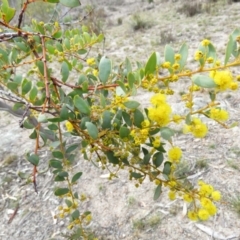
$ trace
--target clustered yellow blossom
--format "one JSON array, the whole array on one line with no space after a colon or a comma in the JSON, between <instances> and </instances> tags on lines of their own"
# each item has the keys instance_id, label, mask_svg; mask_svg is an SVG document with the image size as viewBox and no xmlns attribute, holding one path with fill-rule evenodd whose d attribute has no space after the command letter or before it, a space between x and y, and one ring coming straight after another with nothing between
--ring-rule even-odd
<instances>
[{"instance_id":1,"label":"clustered yellow blossom","mask_svg":"<svg viewBox=\"0 0 240 240\"><path fill-rule=\"evenodd\" d=\"M171 148L168 152L168 156L169 160L175 163L179 163L180 160L182 156L182 150L178 147L175 147Z\"/></svg>"},{"instance_id":2,"label":"clustered yellow blossom","mask_svg":"<svg viewBox=\"0 0 240 240\"><path fill-rule=\"evenodd\" d=\"M211 71L210 73L210 77L213 78L214 81L217 85L219 90L222 91L229 89L234 90L236 90L238 87L238 83L234 81L233 82L233 77L230 71L224 70L222 71Z\"/></svg>"},{"instance_id":3,"label":"clustered yellow blossom","mask_svg":"<svg viewBox=\"0 0 240 240\"><path fill-rule=\"evenodd\" d=\"M137 145L144 144L149 136L149 128L145 128L141 129L133 129L130 133L130 134L134 139L135 145Z\"/></svg>"},{"instance_id":4,"label":"clustered yellow blossom","mask_svg":"<svg viewBox=\"0 0 240 240\"><path fill-rule=\"evenodd\" d=\"M215 120L224 121L228 120L229 116L228 112L225 110L218 108L211 108L210 111L209 115L211 116L209 117Z\"/></svg>"},{"instance_id":5,"label":"clustered yellow blossom","mask_svg":"<svg viewBox=\"0 0 240 240\"><path fill-rule=\"evenodd\" d=\"M68 132L71 132L75 129L74 128L71 122L67 121L66 121L65 125Z\"/></svg>"},{"instance_id":6,"label":"clustered yellow blossom","mask_svg":"<svg viewBox=\"0 0 240 240\"><path fill-rule=\"evenodd\" d=\"M126 103L124 102L128 101L128 97L124 96L122 96L116 95L113 100L112 103L113 108L120 108L124 109L125 107L123 103Z\"/></svg>"},{"instance_id":7,"label":"clustered yellow blossom","mask_svg":"<svg viewBox=\"0 0 240 240\"><path fill-rule=\"evenodd\" d=\"M183 133L185 133L185 134L190 132L191 133L197 138L201 138L205 137L208 131L207 126L198 118L193 118L191 124L189 125L185 125L183 129Z\"/></svg>"},{"instance_id":8,"label":"clustered yellow blossom","mask_svg":"<svg viewBox=\"0 0 240 240\"><path fill-rule=\"evenodd\" d=\"M148 110L148 113L149 119L155 122L160 126L166 126L170 121L170 116L172 111L170 106L166 101L166 96L162 94L158 93L160 94L157 94L151 98L151 103L152 103L154 107L150 107Z\"/></svg>"},{"instance_id":9,"label":"clustered yellow blossom","mask_svg":"<svg viewBox=\"0 0 240 240\"><path fill-rule=\"evenodd\" d=\"M161 141L159 136L156 136L152 142L154 148L157 148L161 145Z\"/></svg>"},{"instance_id":10,"label":"clustered yellow blossom","mask_svg":"<svg viewBox=\"0 0 240 240\"><path fill-rule=\"evenodd\" d=\"M206 47L207 46L211 43L210 40L206 39L205 39L201 42L202 46Z\"/></svg>"},{"instance_id":11,"label":"clustered yellow blossom","mask_svg":"<svg viewBox=\"0 0 240 240\"><path fill-rule=\"evenodd\" d=\"M93 72L92 72L95 77L97 77L99 72L98 71L97 69L94 69Z\"/></svg>"},{"instance_id":12,"label":"clustered yellow blossom","mask_svg":"<svg viewBox=\"0 0 240 240\"><path fill-rule=\"evenodd\" d=\"M170 200L175 200L176 198L176 192L171 190L168 192L168 196Z\"/></svg>"},{"instance_id":13,"label":"clustered yellow blossom","mask_svg":"<svg viewBox=\"0 0 240 240\"><path fill-rule=\"evenodd\" d=\"M94 58L90 58L86 60L86 61L89 66L91 66L95 64L95 59Z\"/></svg>"},{"instance_id":14,"label":"clustered yellow blossom","mask_svg":"<svg viewBox=\"0 0 240 240\"><path fill-rule=\"evenodd\" d=\"M172 121L177 124L179 124L182 120L183 118L179 115L178 114L174 114L172 117Z\"/></svg>"},{"instance_id":15,"label":"clustered yellow blossom","mask_svg":"<svg viewBox=\"0 0 240 240\"><path fill-rule=\"evenodd\" d=\"M195 55L194 59L197 61L201 59L201 57L202 59L204 55L202 51L197 50L195 53Z\"/></svg>"},{"instance_id":16,"label":"clustered yellow blossom","mask_svg":"<svg viewBox=\"0 0 240 240\"><path fill-rule=\"evenodd\" d=\"M217 211L217 209L213 201L219 201L221 197L221 195L219 191L215 191L213 187L210 185L202 181L199 181L199 190L198 192L200 199L199 198L200 206L193 210L188 212L188 216L190 219L195 221L199 219L204 221L209 219L209 217L215 215ZM189 202L187 198L184 198L185 201Z\"/></svg>"},{"instance_id":17,"label":"clustered yellow blossom","mask_svg":"<svg viewBox=\"0 0 240 240\"><path fill-rule=\"evenodd\" d=\"M163 68L169 69L171 67L171 63L169 62L166 62L162 63L161 67L162 65L162 69Z\"/></svg>"}]
</instances>

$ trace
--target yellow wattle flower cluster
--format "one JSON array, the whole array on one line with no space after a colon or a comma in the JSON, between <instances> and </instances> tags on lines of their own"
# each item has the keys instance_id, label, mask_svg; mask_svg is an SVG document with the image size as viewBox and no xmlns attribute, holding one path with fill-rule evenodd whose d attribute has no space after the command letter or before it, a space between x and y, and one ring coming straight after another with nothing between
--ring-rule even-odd
<instances>
[{"instance_id":1,"label":"yellow wattle flower cluster","mask_svg":"<svg viewBox=\"0 0 240 240\"><path fill-rule=\"evenodd\" d=\"M168 152L168 157L170 161L175 163L179 163L180 160L182 156L182 150L178 147L175 147L171 148Z\"/></svg>"},{"instance_id":2,"label":"yellow wattle flower cluster","mask_svg":"<svg viewBox=\"0 0 240 240\"><path fill-rule=\"evenodd\" d=\"M228 112L222 109L216 108L211 108L210 111L210 118L214 119L215 120L224 121L228 120L229 116Z\"/></svg>"},{"instance_id":3,"label":"yellow wattle flower cluster","mask_svg":"<svg viewBox=\"0 0 240 240\"><path fill-rule=\"evenodd\" d=\"M221 195L219 191L215 191L213 187L210 185L202 181L199 181L199 191L198 193L200 197L199 202L200 200L200 207L188 212L188 216L190 219L195 221L199 219L202 220L208 220L210 216L216 215L217 209L213 201L218 201L221 199ZM186 201L185 197L184 200Z\"/></svg>"},{"instance_id":4,"label":"yellow wattle flower cluster","mask_svg":"<svg viewBox=\"0 0 240 240\"><path fill-rule=\"evenodd\" d=\"M205 137L208 131L208 129L206 125L198 118L193 118L191 124L189 125L185 125L183 129L183 133L185 133L185 134L190 132L191 133L197 138L201 138Z\"/></svg>"},{"instance_id":5,"label":"yellow wattle flower cluster","mask_svg":"<svg viewBox=\"0 0 240 240\"><path fill-rule=\"evenodd\" d=\"M171 107L166 101L166 96L160 93L155 95L151 98L151 102L154 107L150 107L148 110L148 113L149 119L155 122L160 126L165 126L170 123L170 119L171 111L172 113Z\"/></svg>"},{"instance_id":6,"label":"yellow wattle flower cluster","mask_svg":"<svg viewBox=\"0 0 240 240\"><path fill-rule=\"evenodd\" d=\"M70 123L72 122L66 121L65 125L68 132L72 132L74 129L73 125Z\"/></svg>"},{"instance_id":7,"label":"yellow wattle flower cluster","mask_svg":"<svg viewBox=\"0 0 240 240\"><path fill-rule=\"evenodd\" d=\"M90 58L86 60L87 64L90 66L94 65L96 63L94 58Z\"/></svg>"},{"instance_id":8,"label":"yellow wattle flower cluster","mask_svg":"<svg viewBox=\"0 0 240 240\"><path fill-rule=\"evenodd\" d=\"M210 72L210 76L218 86L218 89L221 91L228 90L226 89L236 90L238 87L238 83L235 81L233 81L233 77L230 71L224 70L222 71L212 71Z\"/></svg>"},{"instance_id":9,"label":"yellow wattle flower cluster","mask_svg":"<svg viewBox=\"0 0 240 240\"><path fill-rule=\"evenodd\" d=\"M113 108L120 107L118 108L124 109L125 107L123 103L126 103L124 102L128 101L128 97L126 96L120 96L116 95L113 100L112 103Z\"/></svg>"},{"instance_id":10,"label":"yellow wattle flower cluster","mask_svg":"<svg viewBox=\"0 0 240 240\"><path fill-rule=\"evenodd\" d=\"M149 136L149 128L146 128L142 129L136 129L132 130L130 134L134 139L135 145L137 145L144 144Z\"/></svg>"}]
</instances>

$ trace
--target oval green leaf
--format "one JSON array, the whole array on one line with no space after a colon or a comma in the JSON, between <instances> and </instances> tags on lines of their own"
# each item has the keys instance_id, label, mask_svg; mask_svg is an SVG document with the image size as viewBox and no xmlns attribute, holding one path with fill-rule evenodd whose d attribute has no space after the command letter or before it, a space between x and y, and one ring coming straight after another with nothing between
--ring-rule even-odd
<instances>
[{"instance_id":1,"label":"oval green leaf","mask_svg":"<svg viewBox=\"0 0 240 240\"><path fill-rule=\"evenodd\" d=\"M110 75L112 69L112 65L110 59L106 58L108 57L103 56L100 61L99 66L99 77L100 81L104 84L106 83Z\"/></svg>"},{"instance_id":2,"label":"oval green leaf","mask_svg":"<svg viewBox=\"0 0 240 240\"><path fill-rule=\"evenodd\" d=\"M69 193L69 189L67 188L59 188L55 190L54 194L57 196L61 196L66 194Z\"/></svg>"},{"instance_id":3,"label":"oval green leaf","mask_svg":"<svg viewBox=\"0 0 240 240\"><path fill-rule=\"evenodd\" d=\"M81 5L80 0L60 0L59 2L63 5L70 8L73 8Z\"/></svg>"},{"instance_id":4,"label":"oval green leaf","mask_svg":"<svg viewBox=\"0 0 240 240\"><path fill-rule=\"evenodd\" d=\"M27 158L27 160L32 164L35 166L37 166L39 163L39 156L35 154L29 155L28 153Z\"/></svg>"},{"instance_id":5,"label":"oval green leaf","mask_svg":"<svg viewBox=\"0 0 240 240\"><path fill-rule=\"evenodd\" d=\"M159 198L162 192L162 186L160 183L155 190L154 197L153 199L156 200Z\"/></svg>"},{"instance_id":6,"label":"oval green leaf","mask_svg":"<svg viewBox=\"0 0 240 240\"><path fill-rule=\"evenodd\" d=\"M156 70L157 60L156 54L155 52L153 53L152 54L148 60L146 65L145 68L145 76L149 75L150 74L154 74Z\"/></svg>"},{"instance_id":7,"label":"oval green leaf","mask_svg":"<svg viewBox=\"0 0 240 240\"><path fill-rule=\"evenodd\" d=\"M124 105L124 106L129 109L135 109L139 107L140 103L136 101L128 101L122 104Z\"/></svg>"},{"instance_id":8,"label":"oval green leaf","mask_svg":"<svg viewBox=\"0 0 240 240\"><path fill-rule=\"evenodd\" d=\"M217 86L213 79L208 76L202 75L194 75L192 78L192 80L194 83L195 84L198 86L205 88L213 88L217 87Z\"/></svg>"},{"instance_id":9,"label":"oval green leaf","mask_svg":"<svg viewBox=\"0 0 240 240\"><path fill-rule=\"evenodd\" d=\"M61 68L62 81L65 82L66 82L69 76L69 67L67 63L68 62L63 61Z\"/></svg>"},{"instance_id":10,"label":"oval green leaf","mask_svg":"<svg viewBox=\"0 0 240 240\"><path fill-rule=\"evenodd\" d=\"M83 113L87 115L91 115L90 114L91 111L89 106L87 102L82 98L77 95L74 98L74 104L76 108L81 112L79 113Z\"/></svg>"},{"instance_id":11,"label":"oval green leaf","mask_svg":"<svg viewBox=\"0 0 240 240\"><path fill-rule=\"evenodd\" d=\"M96 126L92 123L90 122L86 122L85 124L88 132L90 136L94 139L97 139L98 137L98 130Z\"/></svg>"},{"instance_id":12,"label":"oval green leaf","mask_svg":"<svg viewBox=\"0 0 240 240\"><path fill-rule=\"evenodd\" d=\"M164 157L162 152L158 152L154 154L153 157L153 164L157 167L158 167L162 164Z\"/></svg>"},{"instance_id":13,"label":"oval green leaf","mask_svg":"<svg viewBox=\"0 0 240 240\"><path fill-rule=\"evenodd\" d=\"M82 176L82 172L79 172L75 174L72 178L71 182L74 183Z\"/></svg>"},{"instance_id":14,"label":"oval green leaf","mask_svg":"<svg viewBox=\"0 0 240 240\"><path fill-rule=\"evenodd\" d=\"M130 132L130 130L126 127L122 126L119 131L119 134L121 138L127 138L129 136Z\"/></svg>"}]
</instances>

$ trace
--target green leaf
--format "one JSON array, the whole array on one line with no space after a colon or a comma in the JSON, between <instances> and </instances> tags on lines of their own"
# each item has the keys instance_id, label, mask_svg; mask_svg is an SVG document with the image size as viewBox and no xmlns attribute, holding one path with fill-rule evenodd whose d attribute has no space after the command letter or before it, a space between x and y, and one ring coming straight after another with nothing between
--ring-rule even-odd
<instances>
[{"instance_id":1,"label":"green leaf","mask_svg":"<svg viewBox=\"0 0 240 240\"><path fill-rule=\"evenodd\" d=\"M3 18L2 14L3 15L4 13L4 22L10 23L9 22L11 21L15 14L16 10L16 9L9 7L8 0L2 0L1 10L0 13L0 17Z\"/></svg>"},{"instance_id":2,"label":"green leaf","mask_svg":"<svg viewBox=\"0 0 240 240\"><path fill-rule=\"evenodd\" d=\"M60 3L65 6L71 8L73 8L81 5L81 4L80 0L59 0Z\"/></svg>"},{"instance_id":3,"label":"green leaf","mask_svg":"<svg viewBox=\"0 0 240 240\"><path fill-rule=\"evenodd\" d=\"M100 96L100 103L103 108L105 108L106 104L106 100L105 96L101 93Z\"/></svg>"},{"instance_id":4,"label":"green leaf","mask_svg":"<svg viewBox=\"0 0 240 240\"><path fill-rule=\"evenodd\" d=\"M81 113L88 115L90 115L90 113L91 111L89 106L87 102L83 99L77 95L74 98L74 104L75 106L80 112Z\"/></svg>"},{"instance_id":5,"label":"green leaf","mask_svg":"<svg viewBox=\"0 0 240 240\"><path fill-rule=\"evenodd\" d=\"M36 99L38 91L36 87L34 85L29 94L29 97L30 101L34 101Z\"/></svg>"},{"instance_id":6,"label":"green leaf","mask_svg":"<svg viewBox=\"0 0 240 240\"><path fill-rule=\"evenodd\" d=\"M57 118L51 118L47 120L50 122L61 122L62 120L61 119L56 117Z\"/></svg>"},{"instance_id":7,"label":"green leaf","mask_svg":"<svg viewBox=\"0 0 240 240\"><path fill-rule=\"evenodd\" d=\"M8 82L7 84L7 88L11 90L13 92L17 92L18 87L18 83L14 82Z\"/></svg>"},{"instance_id":8,"label":"green leaf","mask_svg":"<svg viewBox=\"0 0 240 240\"><path fill-rule=\"evenodd\" d=\"M67 188L59 188L55 190L54 193L56 196L61 196L66 194L69 193L69 189Z\"/></svg>"},{"instance_id":9,"label":"green leaf","mask_svg":"<svg viewBox=\"0 0 240 240\"><path fill-rule=\"evenodd\" d=\"M102 117L103 121L102 126L103 129L111 129L112 123L111 125L112 116L113 118L113 113L111 113L111 112L107 110L103 112L103 116Z\"/></svg>"},{"instance_id":10,"label":"green leaf","mask_svg":"<svg viewBox=\"0 0 240 240\"><path fill-rule=\"evenodd\" d=\"M213 44L211 42L208 46L208 51L207 58L210 57L211 57L215 60L216 60L217 54L216 55L216 50Z\"/></svg>"},{"instance_id":11,"label":"green leaf","mask_svg":"<svg viewBox=\"0 0 240 240\"><path fill-rule=\"evenodd\" d=\"M38 118L37 119L39 123L47 123L48 121L48 119L45 113L39 113Z\"/></svg>"},{"instance_id":12,"label":"green leaf","mask_svg":"<svg viewBox=\"0 0 240 240\"><path fill-rule=\"evenodd\" d=\"M29 48L26 44L27 43L19 42L15 42L15 44L18 48L24 52L26 52L30 49Z\"/></svg>"},{"instance_id":13,"label":"green leaf","mask_svg":"<svg viewBox=\"0 0 240 240\"><path fill-rule=\"evenodd\" d=\"M42 61L37 61L36 64L38 68L38 69L42 76L44 76L44 65Z\"/></svg>"},{"instance_id":14,"label":"green leaf","mask_svg":"<svg viewBox=\"0 0 240 240\"><path fill-rule=\"evenodd\" d=\"M51 3L59 3L59 0L45 0L46 2Z\"/></svg>"},{"instance_id":15,"label":"green leaf","mask_svg":"<svg viewBox=\"0 0 240 240\"><path fill-rule=\"evenodd\" d=\"M174 130L171 129L167 127L164 127L160 129L161 137L168 141L170 141L172 136L175 134Z\"/></svg>"},{"instance_id":16,"label":"green leaf","mask_svg":"<svg viewBox=\"0 0 240 240\"><path fill-rule=\"evenodd\" d=\"M28 122L30 121L28 120L29 119L25 120L23 125L24 127L24 128L28 129L32 129L36 127L32 124Z\"/></svg>"},{"instance_id":17,"label":"green leaf","mask_svg":"<svg viewBox=\"0 0 240 240\"><path fill-rule=\"evenodd\" d=\"M50 130L54 131L58 130L58 126L55 124L49 124L48 127Z\"/></svg>"},{"instance_id":18,"label":"green leaf","mask_svg":"<svg viewBox=\"0 0 240 240\"><path fill-rule=\"evenodd\" d=\"M69 67L67 63L68 62L63 61L62 64L61 69L62 81L65 83L67 80L69 76Z\"/></svg>"},{"instance_id":19,"label":"green leaf","mask_svg":"<svg viewBox=\"0 0 240 240\"><path fill-rule=\"evenodd\" d=\"M119 131L119 134L121 138L127 138L129 136L130 132L130 130L126 127L122 126Z\"/></svg>"},{"instance_id":20,"label":"green leaf","mask_svg":"<svg viewBox=\"0 0 240 240\"><path fill-rule=\"evenodd\" d=\"M215 88L217 86L213 79L211 77L204 75L197 74L199 75L194 75L192 78L193 83L197 85L198 86L205 88Z\"/></svg>"},{"instance_id":21,"label":"green leaf","mask_svg":"<svg viewBox=\"0 0 240 240\"><path fill-rule=\"evenodd\" d=\"M125 64L126 74L127 76L131 71L132 73L132 66L130 61L127 57L125 60Z\"/></svg>"},{"instance_id":22,"label":"green leaf","mask_svg":"<svg viewBox=\"0 0 240 240\"><path fill-rule=\"evenodd\" d=\"M100 61L99 66L99 77L100 81L104 84L106 83L110 75L112 69L112 65L110 59L106 58L108 57L103 56Z\"/></svg>"},{"instance_id":23,"label":"green leaf","mask_svg":"<svg viewBox=\"0 0 240 240\"><path fill-rule=\"evenodd\" d=\"M230 35L226 50L224 64L225 66L228 62L234 49L234 41L232 35Z\"/></svg>"},{"instance_id":24,"label":"green leaf","mask_svg":"<svg viewBox=\"0 0 240 240\"><path fill-rule=\"evenodd\" d=\"M27 160L32 164L35 166L38 166L39 162L39 156L35 154L29 155L31 154L27 154Z\"/></svg>"},{"instance_id":25,"label":"green leaf","mask_svg":"<svg viewBox=\"0 0 240 240\"><path fill-rule=\"evenodd\" d=\"M72 201L71 201L67 199L65 199L65 202L69 209L72 205Z\"/></svg>"},{"instance_id":26,"label":"green leaf","mask_svg":"<svg viewBox=\"0 0 240 240\"><path fill-rule=\"evenodd\" d=\"M128 102L124 102L123 104L126 108L131 109L135 109L139 107L140 103L136 101L126 101Z\"/></svg>"},{"instance_id":27,"label":"green leaf","mask_svg":"<svg viewBox=\"0 0 240 240\"><path fill-rule=\"evenodd\" d=\"M114 152L112 151L109 151L105 152L105 153L110 163L114 164L118 164L119 163L119 159L118 158L114 156Z\"/></svg>"},{"instance_id":28,"label":"green leaf","mask_svg":"<svg viewBox=\"0 0 240 240\"><path fill-rule=\"evenodd\" d=\"M169 45L167 44L165 47L164 54L165 60L166 62L170 62L172 66L173 63L174 65L175 59L175 54L173 48Z\"/></svg>"},{"instance_id":29,"label":"green leaf","mask_svg":"<svg viewBox=\"0 0 240 240\"><path fill-rule=\"evenodd\" d=\"M66 104L64 104L60 112L60 118L63 120L68 120L69 118L68 107L67 109Z\"/></svg>"},{"instance_id":30,"label":"green leaf","mask_svg":"<svg viewBox=\"0 0 240 240\"><path fill-rule=\"evenodd\" d=\"M186 116L185 123L188 125L190 125L192 121L191 117L191 113L188 113Z\"/></svg>"},{"instance_id":31,"label":"green leaf","mask_svg":"<svg viewBox=\"0 0 240 240\"><path fill-rule=\"evenodd\" d=\"M131 174L131 178L132 177L136 179L142 178L144 175L140 174L141 173L131 172L130 176Z\"/></svg>"},{"instance_id":32,"label":"green leaf","mask_svg":"<svg viewBox=\"0 0 240 240\"><path fill-rule=\"evenodd\" d=\"M171 172L171 167L172 163L168 161L164 163L163 174L167 175L168 177Z\"/></svg>"},{"instance_id":33,"label":"green leaf","mask_svg":"<svg viewBox=\"0 0 240 240\"><path fill-rule=\"evenodd\" d=\"M134 85L135 81L135 77L133 73L130 72L127 77L129 88L132 89Z\"/></svg>"},{"instance_id":34,"label":"green leaf","mask_svg":"<svg viewBox=\"0 0 240 240\"><path fill-rule=\"evenodd\" d=\"M32 85L32 82L27 80L28 79L24 79L22 83L22 95L26 95L31 89Z\"/></svg>"},{"instance_id":35,"label":"green leaf","mask_svg":"<svg viewBox=\"0 0 240 240\"><path fill-rule=\"evenodd\" d=\"M82 172L79 172L75 174L72 178L71 183L75 183L82 175Z\"/></svg>"},{"instance_id":36,"label":"green leaf","mask_svg":"<svg viewBox=\"0 0 240 240\"><path fill-rule=\"evenodd\" d=\"M49 161L49 165L54 168L60 169L64 168L62 166L62 162L54 159L52 159Z\"/></svg>"},{"instance_id":37,"label":"green leaf","mask_svg":"<svg viewBox=\"0 0 240 240\"><path fill-rule=\"evenodd\" d=\"M159 198L162 192L162 186L160 183L155 190L154 197L153 199L156 200Z\"/></svg>"},{"instance_id":38,"label":"green leaf","mask_svg":"<svg viewBox=\"0 0 240 240\"><path fill-rule=\"evenodd\" d=\"M152 54L148 60L148 61L145 67L145 76L149 75L150 74L154 74L156 70L157 60L156 54L155 52L153 53Z\"/></svg>"},{"instance_id":39,"label":"green leaf","mask_svg":"<svg viewBox=\"0 0 240 240\"><path fill-rule=\"evenodd\" d=\"M157 167L158 167L162 164L164 157L162 152L156 152L153 156L153 164Z\"/></svg>"},{"instance_id":40,"label":"green leaf","mask_svg":"<svg viewBox=\"0 0 240 240\"><path fill-rule=\"evenodd\" d=\"M54 38L61 38L62 36L62 31L60 30L56 32L51 36Z\"/></svg>"},{"instance_id":41,"label":"green leaf","mask_svg":"<svg viewBox=\"0 0 240 240\"><path fill-rule=\"evenodd\" d=\"M86 122L86 125L85 123L88 132L90 136L94 139L97 139L98 137L98 130L96 126L92 123L90 122Z\"/></svg>"},{"instance_id":42,"label":"green leaf","mask_svg":"<svg viewBox=\"0 0 240 240\"><path fill-rule=\"evenodd\" d=\"M122 112L122 116L125 122L128 126L132 126L132 123L130 115L126 112Z\"/></svg>"},{"instance_id":43,"label":"green leaf","mask_svg":"<svg viewBox=\"0 0 240 240\"><path fill-rule=\"evenodd\" d=\"M72 219L75 220L79 218L80 217L80 213L79 210L75 210L71 215ZM78 234L80 235L76 237L79 237L83 234Z\"/></svg>"},{"instance_id":44,"label":"green leaf","mask_svg":"<svg viewBox=\"0 0 240 240\"><path fill-rule=\"evenodd\" d=\"M60 151L53 151L52 154L55 158L62 159L64 158L63 153Z\"/></svg>"},{"instance_id":45,"label":"green leaf","mask_svg":"<svg viewBox=\"0 0 240 240\"><path fill-rule=\"evenodd\" d=\"M67 155L68 154L73 151L79 147L79 144L74 144L70 145L66 150Z\"/></svg>"},{"instance_id":46,"label":"green leaf","mask_svg":"<svg viewBox=\"0 0 240 240\"><path fill-rule=\"evenodd\" d=\"M119 85L118 89L120 87L123 93L122 93L116 88L117 95L126 95L124 94L128 91L127 90L123 81L122 80L119 80L115 82Z\"/></svg>"},{"instance_id":47,"label":"green leaf","mask_svg":"<svg viewBox=\"0 0 240 240\"><path fill-rule=\"evenodd\" d=\"M181 59L179 61L180 67L180 71L184 69L184 67L186 64L188 56L188 47L186 43L183 43L181 47L179 53L181 55Z\"/></svg>"},{"instance_id":48,"label":"green leaf","mask_svg":"<svg viewBox=\"0 0 240 240\"><path fill-rule=\"evenodd\" d=\"M30 134L29 138L32 139L36 139L37 137L37 133L35 129L34 129L32 133Z\"/></svg>"},{"instance_id":49,"label":"green leaf","mask_svg":"<svg viewBox=\"0 0 240 240\"><path fill-rule=\"evenodd\" d=\"M138 127L138 128L142 128L141 122L142 123L144 121L144 117L142 112L138 109L137 108L134 112L134 125Z\"/></svg>"},{"instance_id":50,"label":"green leaf","mask_svg":"<svg viewBox=\"0 0 240 240\"><path fill-rule=\"evenodd\" d=\"M61 176L57 175L56 176L54 179L55 182L60 182L65 181L65 178Z\"/></svg>"}]
</instances>

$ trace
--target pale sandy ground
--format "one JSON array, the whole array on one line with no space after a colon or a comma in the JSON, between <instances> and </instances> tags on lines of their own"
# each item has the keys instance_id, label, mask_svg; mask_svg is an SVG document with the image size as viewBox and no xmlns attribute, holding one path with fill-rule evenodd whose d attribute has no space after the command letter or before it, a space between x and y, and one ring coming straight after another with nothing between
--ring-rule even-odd
<instances>
[{"instance_id":1,"label":"pale sandy ground","mask_svg":"<svg viewBox=\"0 0 240 240\"><path fill-rule=\"evenodd\" d=\"M190 175L197 174L223 193L223 200L219 205L219 211L217 215L207 222L195 223L188 220L184 215L183 202L179 199L170 203L164 191L159 200L153 201L154 186L146 180L140 188L134 188L134 183L130 183L126 172L119 173L119 178L109 182L105 177L106 172L101 171L88 162L84 161L80 155L76 165L77 169L84 172L77 188L80 193L85 193L89 197L86 203L82 206L84 210L88 209L92 212L93 220L89 228L99 239L154 240L168 239L189 240L197 239L204 240L217 239L240 240L240 218L232 209L228 198L240 194L239 186L240 182L240 128L236 127L229 130L222 129L217 124L209 123L212 132L203 140L195 140L188 136L179 136L174 139L175 144L181 146L184 151L183 159L187 164L187 169ZM103 27L106 38L105 53L117 62L123 61L126 55L135 60L145 62L153 51L158 51L163 55L164 45L161 45L161 32L172 33L174 49L178 49L185 40L189 45L191 54L189 58L190 66L193 66L193 53L202 39L208 37L216 45L221 59L229 34L239 25L240 11L240 3L229 5L222 2L210 7L210 13L204 12L188 19L184 14L180 14L175 10L185 1L166 1L154 0L155 4L151 6L145 1L91 1L100 3L104 8L107 14L105 27ZM17 172L31 173L31 167L25 159L24 154L28 151L32 151L34 143L29 141L28 136L29 132L19 128L18 120L10 115L0 112L0 133L0 209L1 213L0 224L0 240L13 240L68 239L61 234L67 232L65 220L54 221L53 217L56 213L60 201L53 196L52 190L54 186L50 172L38 174L38 183L39 195L35 193L31 184L27 184L17 176ZM229 111L231 115L231 121L239 121L240 112L239 91L233 93L223 94L220 99L222 103ZM153 24L150 28L140 31L133 31L131 27L132 15L137 12ZM177 95L170 100L174 105L178 110L179 92L186 88L187 82L181 81L176 88ZM40 171L47 167L47 151L42 149L41 154L43 160L40 166ZM19 210L11 224L7 223L16 205L19 201ZM149 95L142 93L136 97L142 100L144 106L148 105ZM209 168L199 169L195 164L201 160L205 160ZM201 100L206 98L204 93L199 96ZM122 18L122 25L117 24L119 18ZM236 168L231 168L231 164L235 164ZM191 180L196 181L197 177ZM86 1L82 1L84 6Z\"/></svg>"}]
</instances>

